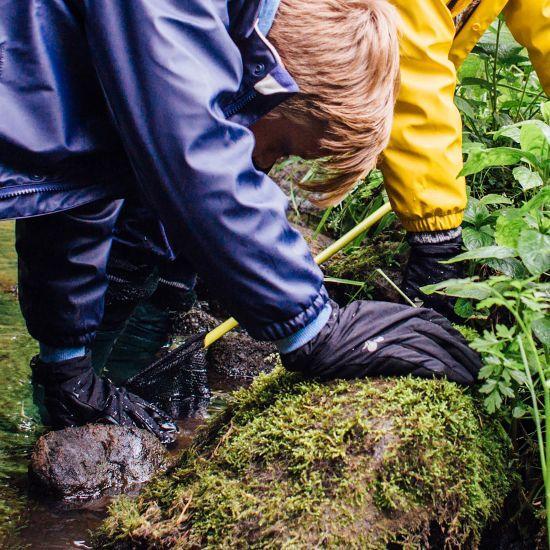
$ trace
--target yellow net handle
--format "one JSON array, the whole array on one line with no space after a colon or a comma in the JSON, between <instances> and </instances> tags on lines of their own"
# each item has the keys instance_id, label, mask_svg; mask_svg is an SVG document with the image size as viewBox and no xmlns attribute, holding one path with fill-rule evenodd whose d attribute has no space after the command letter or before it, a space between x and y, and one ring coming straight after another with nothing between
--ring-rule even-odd
<instances>
[{"instance_id":1,"label":"yellow net handle","mask_svg":"<svg viewBox=\"0 0 550 550\"><path fill-rule=\"evenodd\" d=\"M318 265L322 264L331 258L363 233L383 218L387 214L391 211L390 203L386 203L343 236L315 257L315 261ZM205 336L204 345L207 348L226 334L238 326L238 322L233 318L230 318L211 331Z\"/></svg>"}]
</instances>

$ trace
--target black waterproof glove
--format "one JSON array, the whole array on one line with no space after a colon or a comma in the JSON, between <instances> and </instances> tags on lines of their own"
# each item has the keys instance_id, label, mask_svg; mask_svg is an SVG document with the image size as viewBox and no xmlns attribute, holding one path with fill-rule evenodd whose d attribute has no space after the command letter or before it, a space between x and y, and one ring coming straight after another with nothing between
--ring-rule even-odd
<instances>
[{"instance_id":1,"label":"black waterproof glove","mask_svg":"<svg viewBox=\"0 0 550 550\"><path fill-rule=\"evenodd\" d=\"M88 423L98 422L126 426L134 426L148 430L159 438L162 443L169 444L174 442L178 429L170 417L158 408L126 390L115 386L108 379L97 377L92 368L89 356L56 363L43 363L36 356L32 362L33 383L44 386L44 406L49 414L51 426L57 429L72 426L79 426Z\"/></svg>"},{"instance_id":2,"label":"black waterproof glove","mask_svg":"<svg viewBox=\"0 0 550 550\"><path fill-rule=\"evenodd\" d=\"M422 377L444 377L456 382L469 385L475 381L481 365L479 357L447 320L433 310L377 301L357 301L342 309L332 301L332 312L328 322L317 337L297 350L281 357L284 368L324 380L335 378L349 379L376 376L412 375Z\"/></svg>"},{"instance_id":3,"label":"black waterproof glove","mask_svg":"<svg viewBox=\"0 0 550 550\"><path fill-rule=\"evenodd\" d=\"M454 312L455 299L438 294L426 295L419 288L451 279L464 277L461 263L443 264L439 262L451 259L462 252L462 239L460 227L455 230L420 233L410 233L407 238L410 245L410 254L403 282L403 290L410 299L428 308L432 308L454 322L460 320Z\"/></svg>"}]
</instances>

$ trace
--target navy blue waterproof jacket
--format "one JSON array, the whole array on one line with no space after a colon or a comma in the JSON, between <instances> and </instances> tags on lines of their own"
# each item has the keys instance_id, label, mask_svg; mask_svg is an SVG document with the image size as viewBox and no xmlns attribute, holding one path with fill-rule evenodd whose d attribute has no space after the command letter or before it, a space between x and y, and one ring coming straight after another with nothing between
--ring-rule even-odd
<instances>
[{"instance_id":1,"label":"navy blue waterproof jacket","mask_svg":"<svg viewBox=\"0 0 550 550\"><path fill-rule=\"evenodd\" d=\"M327 300L321 274L301 236L288 225L285 213L288 200L272 181L253 167L251 156L255 140L247 127L298 89L273 49L255 27L261 0L0 0L0 218L26 217L56 212L109 196L121 196L136 188L162 221L173 249L189 258L196 270L254 337L274 340L291 334L314 319Z\"/></svg>"}]
</instances>

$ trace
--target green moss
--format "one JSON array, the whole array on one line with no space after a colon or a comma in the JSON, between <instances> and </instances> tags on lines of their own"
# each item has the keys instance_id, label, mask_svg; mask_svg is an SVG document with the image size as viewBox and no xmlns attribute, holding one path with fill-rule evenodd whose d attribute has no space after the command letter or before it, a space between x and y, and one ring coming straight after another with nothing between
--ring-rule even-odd
<instances>
[{"instance_id":1,"label":"green moss","mask_svg":"<svg viewBox=\"0 0 550 550\"><path fill-rule=\"evenodd\" d=\"M0 384L0 546L6 547L11 540L23 514L26 501L26 494L19 490L14 480L23 478L27 472L27 454L36 437L37 427L33 419L36 414L32 402L29 380L29 359L35 352L36 345L27 332L15 295L12 290L16 283L16 260L13 223L0 223L0 365L2 372L2 384Z\"/></svg>"},{"instance_id":2,"label":"green moss","mask_svg":"<svg viewBox=\"0 0 550 550\"><path fill-rule=\"evenodd\" d=\"M320 546L335 547L385 548L389 542L418 546L436 533L449 544L465 546L475 544L485 523L497 513L514 479L509 462L509 441L500 425L481 416L471 395L450 382L407 379L371 380L325 384L301 381L297 376L278 371L259 378L250 389L238 391L228 409L210 422L176 468L160 478L136 502L123 499L115 503L99 537L101 546L205 547L306 548Z\"/></svg>"}]
</instances>

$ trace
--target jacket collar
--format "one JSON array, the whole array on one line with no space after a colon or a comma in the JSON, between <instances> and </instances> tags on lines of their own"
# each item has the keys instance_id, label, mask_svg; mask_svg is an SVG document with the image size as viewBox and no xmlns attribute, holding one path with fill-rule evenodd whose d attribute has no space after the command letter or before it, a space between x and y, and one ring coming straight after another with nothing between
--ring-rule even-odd
<instances>
[{"instance_id":1,"label":"jacket collar","mask_svg":"<svg viewBox=\"0 0 550 550\"><path fill-rule=\"evenodd\" d=\"M262 0L258 17L258 28L261 33L265 36L267 36L272 26L278 10L281 0Z\"/></svg>"},{"instance_id":2,"label":"jacket collar","mask_svg":"<svg viewBox=\"0 0 550 550\"><path fill-rule=\"evenodd\" d=\"M269 32L281 0L261 0L261 2L251 2L258 9L241 12L256 17L253 21L240 21L241 31L248 28L251 23L252 29L234 39L241 52L243 63L243 79L238 93L222 106L226 117L231 120L247 126L251 125L299 90L298 86L286 69L278 53L261 30ZM239 36L235 29L232 29L232 36Z\"/></svg>"}]
</instances>

